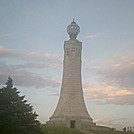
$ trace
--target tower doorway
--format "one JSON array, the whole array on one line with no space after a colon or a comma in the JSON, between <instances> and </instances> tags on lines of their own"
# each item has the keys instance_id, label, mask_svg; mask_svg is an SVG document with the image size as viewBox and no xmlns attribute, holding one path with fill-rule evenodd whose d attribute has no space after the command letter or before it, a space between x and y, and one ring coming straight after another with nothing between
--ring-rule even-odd
<instances>
[{"instance_id":1,"label":"tower doorway","mask_svg":"<svg viewBox=\"0 0 134 134\"><path fill-rule=\"evenodd\" d=\"M75 128L75 120L71 120L70 123L70 128Z\"/></svg>"}]
</instances>

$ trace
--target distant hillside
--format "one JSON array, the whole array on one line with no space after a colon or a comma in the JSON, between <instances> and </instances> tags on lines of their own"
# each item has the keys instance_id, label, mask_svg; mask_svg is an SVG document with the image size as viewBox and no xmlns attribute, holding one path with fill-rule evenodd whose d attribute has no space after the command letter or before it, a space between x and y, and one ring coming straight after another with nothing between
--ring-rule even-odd
<instances>
[{"instance_id":1,"label":"distant hillside","mask_svg":"<svg viewBox=\"0 0 134 134\"><path fill-rule=\"evenodd\" d=\"M67 127L58 126L54 126L42 125L41 127L44 133L45 134L83 134L85 133L83 133L76 129L67 128ZM90 132L86 132L85 134L130 134L134 134L134 132L130 132L116 131L94 131Z\"/></svg>"},{"instance_id":2,"label":"distant hillside","mask_svg":"<svg viewBox=\"0 0 134 134\"><path fill-rule=\"evenodd\" d=\"M134 134L134 132L129 132L117 131L94 131L95 134Z\"/></svg>"}]
</instances>

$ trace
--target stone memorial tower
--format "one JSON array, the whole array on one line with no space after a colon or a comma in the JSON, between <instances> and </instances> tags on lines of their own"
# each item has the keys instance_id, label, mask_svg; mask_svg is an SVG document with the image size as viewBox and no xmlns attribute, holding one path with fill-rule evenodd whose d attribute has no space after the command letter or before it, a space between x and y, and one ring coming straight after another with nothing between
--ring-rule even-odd
<instances>
[{"instance_id":1,"label":"stone memorial tower","mask_svg":"<svg viewBox=\"0 0 134 134\"><path fill-rule=\"evenodd\" d=\"M82 82L81 77L81 59L82 43L76 39L80 31L80 28L73 19L73 21L67 28L67 34L68 32L70 38L69 40L64 42L64 52L63 71L62 85L61 88L60 97L58 103L58 104L53 114L50 118L50 119L47 123L47 124L62 125L73 128L83 129L90 128L95 126L95 124L89 114L86 108L83 96Z\"/></svg>"}]
</instances>

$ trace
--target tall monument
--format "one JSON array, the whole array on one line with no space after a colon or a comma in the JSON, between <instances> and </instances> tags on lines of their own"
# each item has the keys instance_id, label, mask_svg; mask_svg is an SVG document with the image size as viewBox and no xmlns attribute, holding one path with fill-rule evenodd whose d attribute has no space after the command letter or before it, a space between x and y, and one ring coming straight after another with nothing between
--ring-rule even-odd
<instances>
[{"instance_id":1,"label":"tall monument","mask_svg":"<svg viewBox=\"0 0 134 134\"><path fill-rule=\"evenodd\" d=\"M73 21L67 28L67 34L68 32L70 38L69 40L64 42L64 52L63 71L62 85L61 88L60 97L58 103L58 104L52 116L51 116L49 121L47 122L48 124L63 125L68 127L81 129L90 128L95 125L86 108L83 96L82 82L81 79L81 59L82 43L76 39L80 31L80 28L73 19Z\"/></svg>"}]
</instances>

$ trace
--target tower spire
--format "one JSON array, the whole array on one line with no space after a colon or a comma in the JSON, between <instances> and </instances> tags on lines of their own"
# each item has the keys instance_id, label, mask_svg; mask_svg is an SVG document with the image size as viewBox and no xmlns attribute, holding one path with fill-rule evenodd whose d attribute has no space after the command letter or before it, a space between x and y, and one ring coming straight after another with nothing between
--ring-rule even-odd
<instances>
[{"instance_id":1,"label":"tower spire","mask_svg":"<svg viewBox=\"0 0 134 134\"><path fill-rule=\"evenodd\" d=\"M70 40L64 42L64 56L63 71L63 75L61 88L60 97L56 108L53 114L50 118L50 120L46 123L50 124L63 125L68 127L81 129L82 128L90 128L91 126L95 126L95 125L86 108L86 106L84 100L82 87L81 74L81 56L82 46L82 42L81 42L75 39L80 31L80 30L79 26L74 22L74 18L73 21L67 28L67 31L70 37Z\"/></svg>"},{"instance_id":2,"label":"tower spire","mask_svg":"<svg viewBox=\"0 0 134 134\"><path fill-rule=\"evenodd\" d=\"M70 25L68 25L67 29L67 33L68 33L71 40L76 40L77 36L78 35L80 31L80 27L78 26L74 20L73 18L73 23L72 21Z\"/></svg>"}]
</instances>

